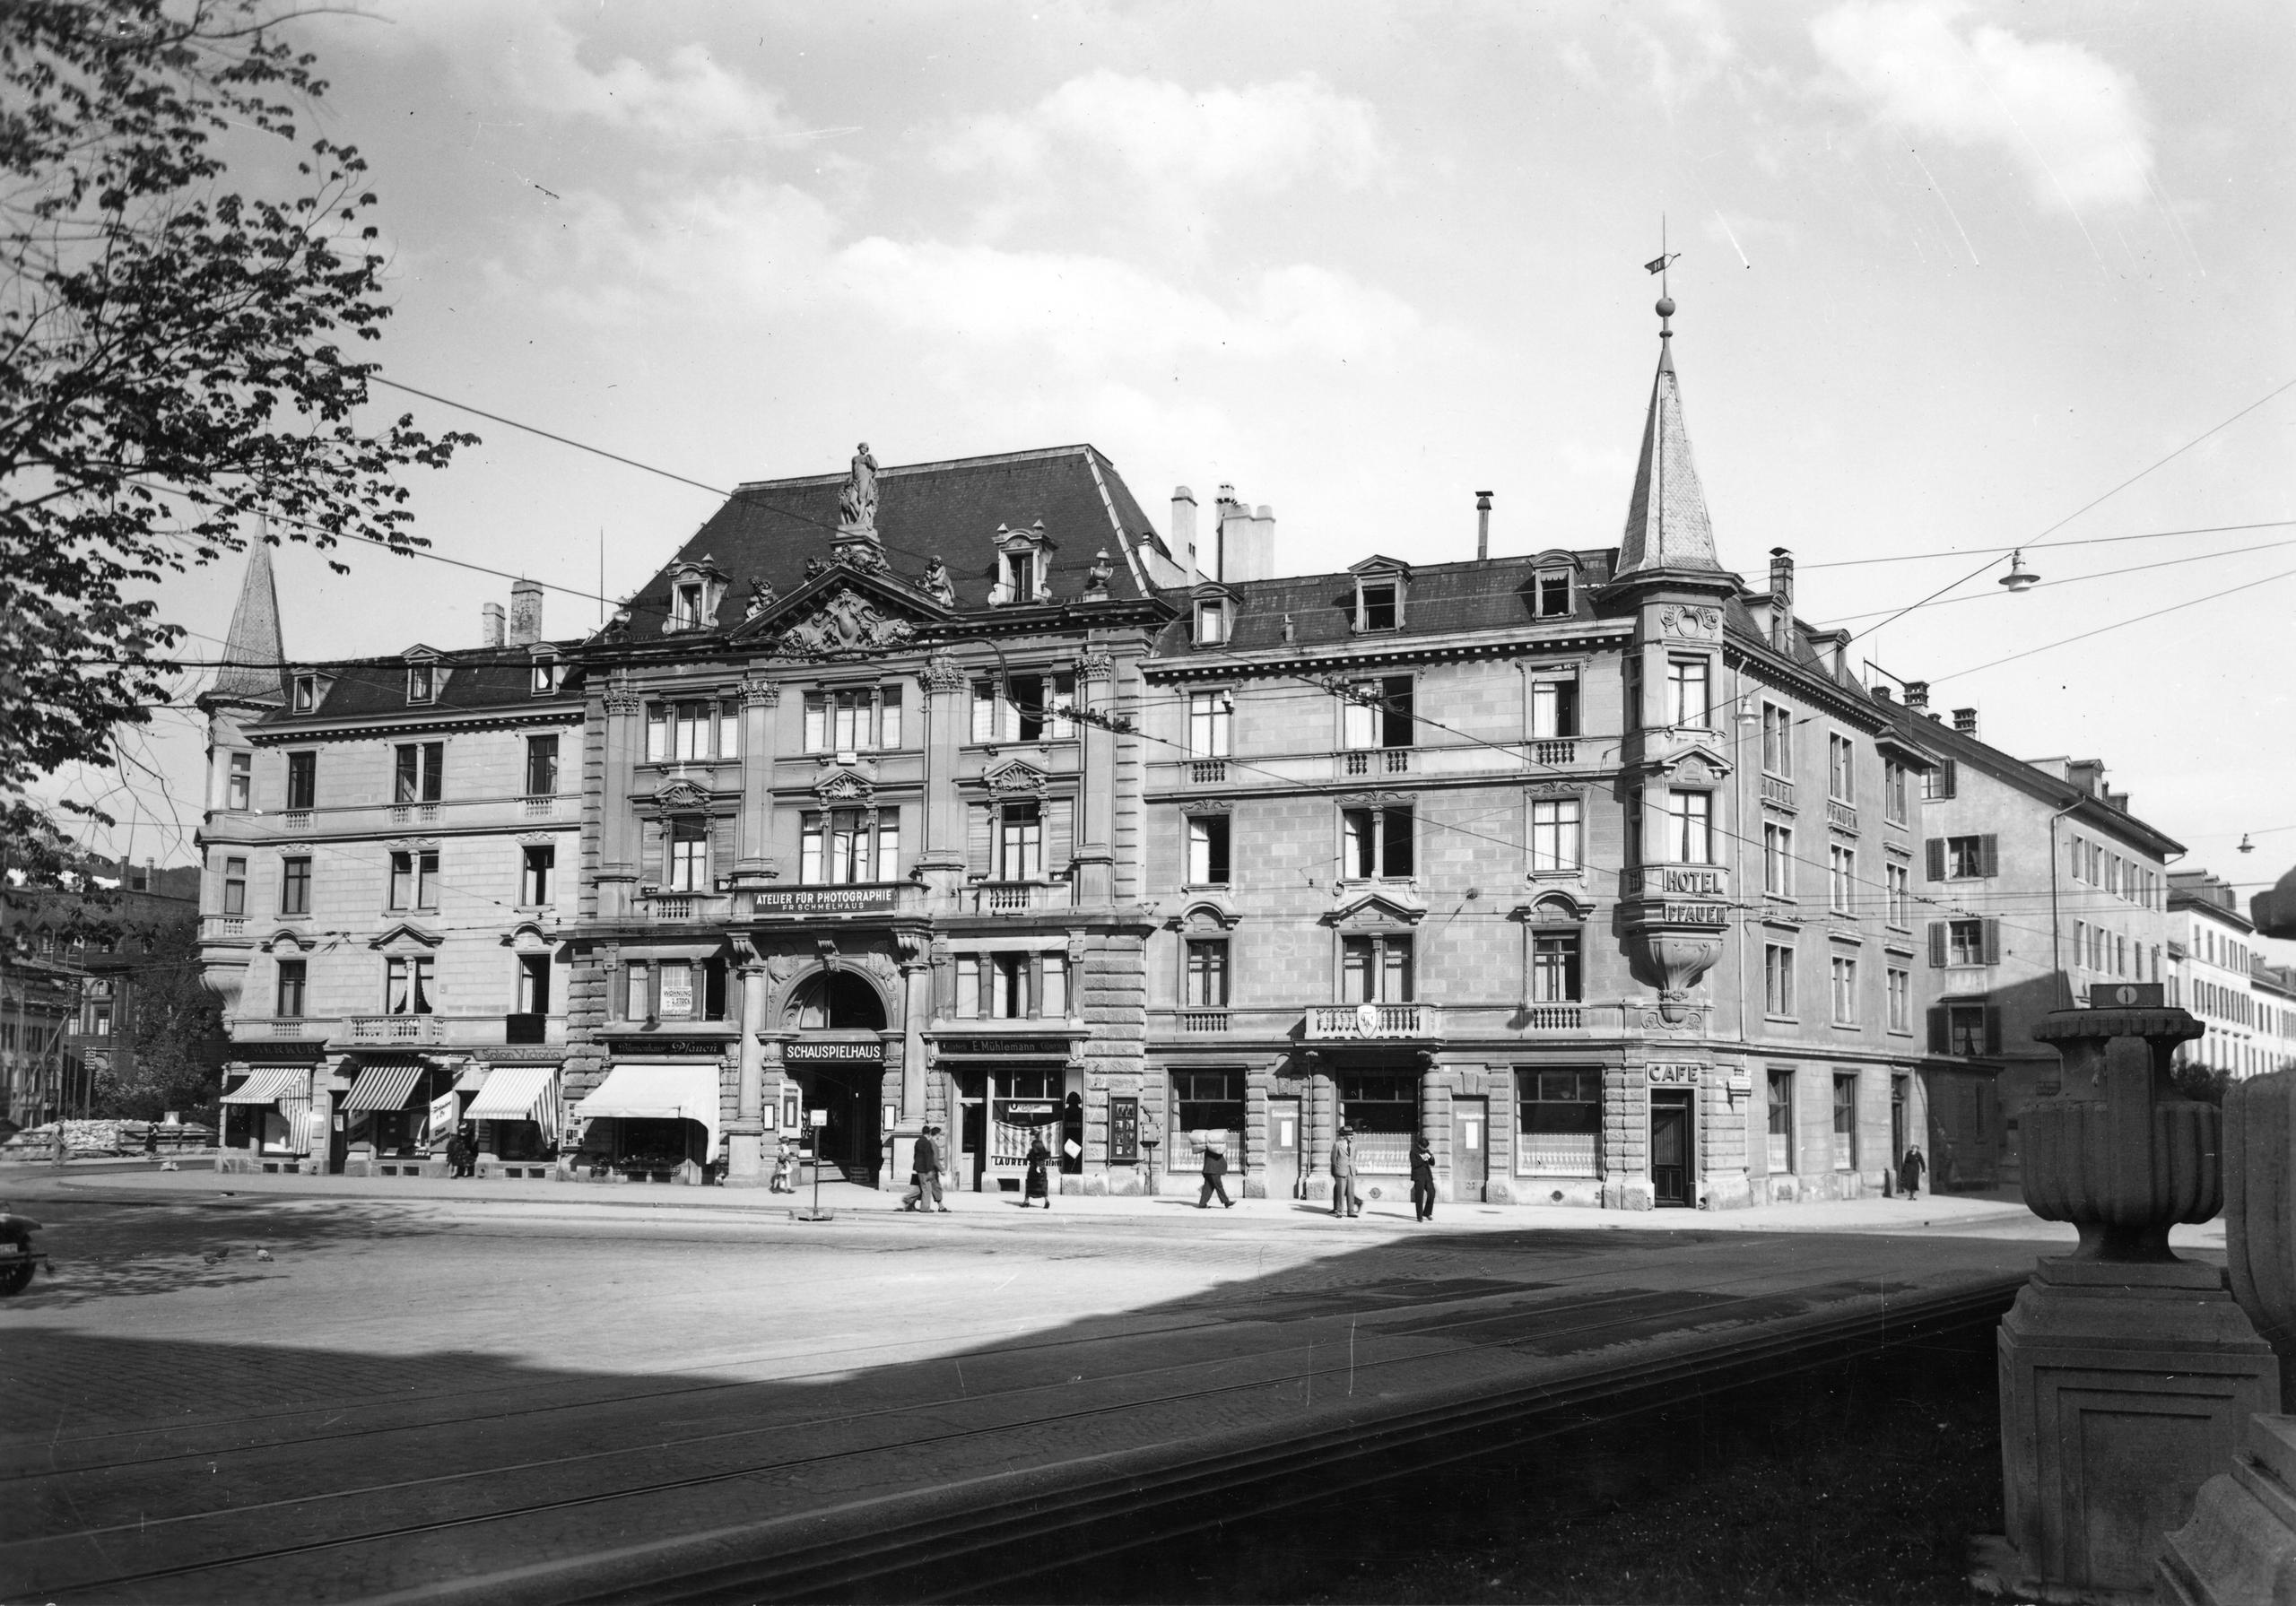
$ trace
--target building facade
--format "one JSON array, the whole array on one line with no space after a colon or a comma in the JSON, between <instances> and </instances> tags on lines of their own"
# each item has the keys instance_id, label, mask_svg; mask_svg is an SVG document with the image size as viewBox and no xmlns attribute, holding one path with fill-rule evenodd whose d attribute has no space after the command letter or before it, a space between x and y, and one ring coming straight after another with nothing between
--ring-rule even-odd
<instances>
[{"instance_id":1,"label":"building facade","mask_svg":"<svg viewBox=\"0 0 2296 1606\"><path fill-rule=\"evenodd\" d=\"M2279 1002L2267 996L2274 985L2268 975L2259 986L2257 968L2263 963L2254 928L2231 884L2204 869L2170 872L2167 905L2170 937L2179 952L2171 998L2199 1018L2206 1029L2202 1037L2178 1046L2179 1063L2201 1066L2240 1079L2279 1068L2278 1018L2267 1012Z\"/></svg>"},{"instance_id":2,"label":"building facade","mask_svg":"<svg viewBox=\"0 0 2296 1606\"><path fill-rule=\"evenodd\" d=\"M200 951L206 984L222 999L230 1044L221 1128L224 1168L395 1175L439 1171L445 1136L467 1123L494 1164L545 1176L555 1169L567 1016L559 933L572 916L581 705L562 647L540 637L541 587L525 581L513 590L509 629L499 603L483 606L480 647L446 651L419 645L391 659L293 664L285 657L266 547L255 546L222 674L201 701L209 716L210 792L199 839L205 864Z\"/></svg>"}]
</instances>

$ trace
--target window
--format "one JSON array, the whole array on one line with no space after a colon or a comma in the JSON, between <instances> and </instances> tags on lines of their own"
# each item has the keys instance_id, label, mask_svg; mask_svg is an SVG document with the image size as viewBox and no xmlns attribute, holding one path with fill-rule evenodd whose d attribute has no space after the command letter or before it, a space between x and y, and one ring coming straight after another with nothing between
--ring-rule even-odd
<instances>
[{"instance_id":1,"label":"window","mask_svg":"<svg viewBox=\"0 0 2296 1606\"><path fill-rule=\"evenodd\" d=\"M674 816L666 820L665 833L667 850L665 889L674 892L697 892L708 890L708 820L705 816Z\"/></svg>"},{"instance_id":2,"label":"window","mask_svg":"<svg viewBox=\"0 0 2296 1606\"><path fill-rule=\"evenodd\" d=\"M1766 894L1789 898L1793 895L1793 832L1789 827L1766 822L1763 828L1763 889Z\"/></svg>"},{"instance_id":3,"label":"window","mask_svg":"<svg viewBox=\"0 0 2296 1606\"><path fill-rule=\"evenodd\" d=\"M1394 807L1382 809L1350 808L1342 811L1343 839L1342 874L1358 880L1408 878L1413 874L1413 816L1411 808Z\"/></svg>"},{"instance_id":4,"label":"window","mask_svg":"<svg viewBox=\"0 0 2296 1606\"><path fill-rule=\"evenodd\" d=\"M1855 911L1855 892L1857 882L1855 850L1834 844L1829 849L1829 879L1830 907L1834 913L1851 914Z\"/></svg>"},{"instance_id":5,"label":"window","mask_svg":"<svg viewBox=\"0 0 2296 1606\"><path fill-rule=\"evenodd\" d=\"M1984 877L1994 872L1992 856L1988 852L1988 843L1994 839L1984 836L1971 835L1951 837L1944 839L1947 879L1970 879Z\"/></svg>"},{"instance_id":6,"label":"window","mask_svg":"<svg viewBox=\"0 0 2296 1606\"><path fill-rule=\"evenodd\" d=\"M1346 936L1342 942L1341 1002L1402 1003L1413 1001L1413 945L1408 936Z\"/></svg>"},{"instance_id":7,"label":"window","mask_svg":"<svg viewBox=\"0 0 2296 1606\"><path fill-rule=\"evenodd\" d=\"M1946 961L1952 966L1988 964L1985 938L1986 921L1976 918L1965 918L1944 922ZM2076 951L2080 945L2076 933Z\"/></svg>"},{"instance_id":8,"label":"window","mask_svg":"<svg viewBox=\"0 0 2296 1606\"><path fill-rule=\"evenodd\" d=\"M1006 587L1005 602L1026 603L1036 600L1038 590L1036 576L1036 555L1029 552L1013 552L1004 555Z\"/></svg>"},{"instance_id":9,"label":"window","mask_svg":"<svg viewBox=\"0 0 2296 1606\"><path fill-rule=\"evenodd\" d=\"M1668 724L1679 727L1706 728L1710 721L1709 661L1701 656L1669 658L1668 664L1667 704Z\"/></svg>"},{"instance_id":10,"label":"window","mask_svg":"<svg viewBox=\"0 0 2296 1606\"><path fill-rule=\"evenodd\" d=\"M408 666L406 700L410 705L431 703L435 699L437 681L436 666L427 663L416 663Z\"/></svg>"},{"instance_id":11,"label":"window","mask_svg":"<svg viewBox=\"0 0 2296 1606\"><path fill-rule=\"evenodd\" d=\"M428 957L387 959L386 1011L393 1014L428 1014L432 1012L431 983L433 960Z\"/></svg>"},{"instance_id":12,"label":"window","mask_svg":"<svg viewBox=\"0 0 2296 1606\"><path fill-rule=\"evenodd\" d=\"M1530 1000L1535 1003L1574 1003L1582 1001L1582 974L1578 932L1534 933Z\"/></svg>"},{"instance_id":13,"label":"window","mask_svg":"<svg viewBox=\"0 0 2296 1606\"><path fill-rule=\"evenodd\" d=\"M1413 742L1414 681L1406 674L1350 683L1343 708L1343 745L1349 751L1409 747Z\"/></svg>"},{"instance_id":14,"label":"window","mask_svg":"<svg viewBox=\"0 0 2296 1606\"><path fill-rule=\"evenodd\" d=\"M283 856L281 861L281 886L280 914L291 916L303 916L310 913L312 859L305 855Z\"/></svg>"},{"instance_id":15,"label":"window","mask_svg":"<svg viewBox=\"0 0 2296 1606\"><path fill-rule=\"evenodd\" d=\"M698 1016L694 967L691 960L673 959L660 962L654 967L655 1014L665 1020L691 1019Z\"/></svg>"},{"instance_id":16,"label":"window","mask_svg":"<svg viewBox=\"0 0 2296 1606\"><path fill-rule=\"evenodd\" d=\"M523 846L521 857L520 904L528 907L544 907L552 903L555 861L555 846L551 845Z\"/></svg>"},{"instance_id":17,"label":"window","mask_svg":"<svg viewBox=\"0 0 2296 1606\"><path fill-rule=\"evenodd\" d=\"M546 1015L551 1010L551 958L546 954L519 955L517 985L517 1013L532 1015Z\"/></svg>"},{"instance_id":18,"label":"window","mask_svg":"<svg viewBox=\"0 0 2296 1606\"><path fill-rule=\"evenodd\" d=\"M1855 748L1851 738L1831 733L1828 737L1828 795L1832 800L1848 803L1855 802Z\"/></svg>"},{"instance_id":19,"label":"window","mask_svg":"<svg viewBox=\"0 0 2296 1606\"><path fill-rule=\"evenodd\" d=\"M1190 939L1186 942L1184 989L1184 1003L1190 1008L1225 1008L1229 1002L1229 943L1223 939Z\"/></svg>"},{"instance_id":20,"label":"window","mask_svg":"<svg viewBox=\"0 0 2296 1606\"><path fill-rule=\"evenodd\" d=\"M1923 796L1926 801L1951 800L1957 795L1957 760L1944 760L1923 776Z\"/></svg>"},{"instance_id":21,"label":"window","mask_svg":"<svg viewBox=\"0 0 2296 1606\"><path fill-rule=\"evenodd\" d=\"M1191 692L1188 706L1188 751L1191 758L1220 758L1230 756L1233 708L1231 695L1225 691Z\"/></svg>"},{"instance_id":22,"label":"window","mask_svg":"<svg viewBox=\"0 0 2296 1606\"><path fill-rule=\"evenodd\" d=\"M1671 859L1676 864L1702 864L1712 863L1711 795L1705 792L1671 791L1668 801Z\"/></svg>"},{"instance_id":23,"label":"window","mask_svg":"<svg viewBox=\"0 0 2296 1606\"><path fill-rule=\"evenodd\" d=\"M1526 1173L1588 1176L1596 1173L1602 1109L1602 1072L1594 1069L1544 1068L1518 1071L1521 1167Z\"/></svg>"},{"instance_id":24,"label":"window","mask_svg":"<svg viewBox=\"0 0 2296 1606\"><path fill-rule=\"evenodd\" d=\"M1360 588L1360 608L1359 629L1366 631L1393 629L1398 624L1398 590L1393 582L1363 586Z\"/></svg>"},{"instance_id":25,"label":"window","mask_svg":"<svg viewBox=\"0 0 2296 1606\"><path fill-rule=\"evenodd\" d=\"M1572 612L1571 579L1569 570L1540 570L1535 575L1535 616L1544 619L1569 616Z\"/></svg>"},{"instance_id":26,"label":"window","mask_svg":"<svg viewBox=\"0 0 2296 1606\"><path fill-rule=\"evenodd\" d=\"M292 711L299 713L314 711L317 701L317 677L311 675L294 676L292 686Z\"/></svg>"},{"instance_id":27,"label":"window","mask_svg":"<svg viewBox=\"0 0 2296 1606\"><path fill-rule=\"evenodd\" d=\"M1796 951L1790 944L1766 943L1764 949L1764 995L1765 1011L1769 1016L1791 1019L1796 1014Z\"/></svg>"},{"instance_id":28,"label":"window","mask_svg":"<svg viewBox=\"0 0 2296 1606\"><path fill-rule=\"evenodd\" d=\"M1972 1003L1948 1003L1942 1008L1945 1040L1942 1050L1956 1057L1977 1057L1988 1052L1988 1011L1985 1004Z\"/></svg>"},{"instance_id":29,"label":"window","mask_svg":"<svg viewBox=\"0 0 2296 1606\"><path fill-rule=\"evenodd\" d=\"M304 1015L307 981L307 961L300 959L278 961L274 1005L274 1016L284 1019L300 1019Z\"/></svg>"},{"instance_id":30,"label":"window","mask_svg":"<svg viewBox=\"0 0 2296 1606\"><path fill-rule=\"evenodd\" d=\"M1894 1032L1910 1032L1910 972L1902 968L1893 967L1886 968L1887 1029Z\"/></svg>"},{"instance_id":31,"label":"window","mask_svg":"<svg viewBox=\"0 0 2296 1606\"><path fill-rule=\"evenodd\" d=\"M696 581L675 584L673 588L671 628L674 629L689 629L700 628L704 624L703 614L705 587L703 583Z\"/></svg>"},{"instance_id":32,"label":"window","mask_svg":"<svg viewBox=\"0 0 2296 1606\"><path fill-rule=\"evenodd\" d=\"M1532 735L1536 740L1568 739L1579 735L1578 684L1575 678L1537 680L1532 684Z\"/></svg>"},{"instance_id":33,"label":"window","mask_svg":"<svg viewBox=\"0 0 2296 1606\"><path fill-rule=\"evenodd\" d=\"M1245 1124L1244 1078L1240 1072L1227 1071L1175 1071L1170 1074L1173 1104L1172 1125L1176 1132L1239 1132Z\"/></svg>"},{"instance_id":34,"label":"window","mask_svg":"<svg viewBox=\"0 0 2296 1606\"><path fill-rule=\"evenodd\" d=\"M901 738L901 688L895 686L809 691L804 697L804 739L807 752L853 751L899 748ZM978 685L989 688L987 727L975 731L975 740L997 740L995 689L987 681ZM979 690L976 689L976 725L981 724ZM1017 719L1012 725L1017 734Z\"/></svg>"},{"instance_id":35,"label":"window","mask_svg":"<svg viewBox=\"0 0 2296 1606\"><path fill-rule=\"evenodd\" d=\"M1535 799L1531 804L1532 872L1577 872L1582 865L1582 803L1578 798Z\"/></svg>"},{"instance_id":36,"label":"window","mask_svg":"<svg viewBox=\"0 0 2296 1606\"><path fill-rule=\"evenodd\" d=\"M1036 955L1020 952L961 955L957 959L958 1003L957 1012L961 1018L1022 1019L1031 1015ZM1065 960L1048 955L1045 962L1048 971L1056 962L1065 966ZM1065 993L1065 969L1061 985Z\"/></svg>"},{"instance_id":37,"label":"window","mask_svg":"<svg viewBox=\"0 0 2296 1606\"><path fill-rule=\"evenodd\" d=\"M805 813L801 820L800 882L810 885L897 881L900 877L898 811L847 809Z\"/></svg>"},{"instance_id":38,"label":"window","mask_svg":"<svg viewBox=\"0 0 2296 1606\"><path fill-rule=\"evenodd\" d=\"M1196 605L1195 640L1197 645L1211 646L1224 643L1228 637L1228 608L1224 601L1208 598Z\"/></svg>"},{"instance_id":39,"label":"window","mask_svg":"<svg viewBox=\"0 0 2296 1606\"><path fill-rule=\"evenodd\" d=\"M246 810L251 806L251 784L252 753L236 752L229 755L225 807L234 810Z\"/></svg>"},{"instance_id":40,"label":"window","mask_svg":"<svg viewBox=\"0 0 2296 1606\"><path fill-rule=\"evenodd\" d=\"M1230 820L1227 815L1192 816L1187 820L1188 857L1187 881L1190 886L1224 886L1230 881Z\"/></svg>"},{"instance_id":41,"label":"window","mask_svg":"<svg viewBox=\"0 0 2296 1606\"><path fill-rule=\"evenodd\" d=\"M1837 1073L1833 1079L1832 1164L1836 1170L1856 1169L1857 1126L1857 1079L1855 1075Z\"/></svg>"},{"instance_id":42,"label":"window","mask_svg":"<svg viewBox=\"0 0 2296 1606\"><path fill-rule=\"evenodd\" d=\"M1762 766L1765 773L1789 779L1793 773L1793 718L1790 709L1766 701L1762 706Z\"/></svg>"},{"instance_id":43,"label":"window","mask_svg":"<svg viewBox=\"0 0 2296 1606\"><path fill-rule=\"evenodd\" d=\"M439 801L443 791L443 742L402 744L396 748L394 803L400 804Z\"/></svg>"},{"instance_id":44,"label":"window","mask_svg":"<svg viewBox=\"0 0 2296 1606\"><path fill-rule=\"evenodd\" d=\"M413 851L394 851L390 855L389 909L396 910L428 910L436 908L436 885L440 858L437 850Z\"/></svg>"},{"instance_id":45,"label":"window","mask_svg":"<svg viewBox=\"0 0 2296 1606\"><path fill-rule=\"evenodd\" d=\"M286 808L291 811L311 810L315 805L317 763L317 751L299 751L287 754L287 791Z\"/></svg>"},{"instance_id":46,"label":"window","mask_svg":"<svg viewBox=\"0 0 2296 1606\"><path fill-rule=\"evenodd\" d=\"M1905 766L1894 760L1884 760L1884 818L1889 824L1905 825L1909 819L1907 772Z\"/></svg>"},{"instance_id":47,"label":"window","mask_svg":"<svg viewBox=\"0 0 2296 1606\"><path fill-rule=\"evenodd\" d=\"M553 796L558 790L559 772L559 737L555 734L530 736L526 738L525 792L528 797Z\"/></svg>"},{"instance_id":48,"label":"window","mask_svg":"<svg viewBox=\"0 0 2296 1606\"><path fill-rule=\"evenodd\" d=\"M227 916L243 916L246 912L246 878L247 860L243 857L226 857L223 862L222 913Z\"/></svg>"},{"instance_id":49,"label":"window","mask_svg":"<svg viewBox=\"0 0 2296 1606\"><path fill-rule=\"evenodd\" d=\"M1846 956L1835 955L1831 960L1832 1020L1838 1024L1856 1024L1857 1018L1857 961Z\"/></svg>"},{"instance_id":50,"label":"window","mask_svg":"<svg viewBox=\"0 0 2296 1606\"><path fill-rule=\"evenodd\" d=\"M530 673L530 691L532 695L548 695L556 689L558 665L554 657L536 657L533 662Z\"/></svg>"},{"instance_id":51,"label":"window","mask_svg":"<svg viewBox=\"0 0 2296 1606\"><path fill-rule=\"evenodd\" d=\"M1793 1072L1773 1068L1767 1072L1767 1146L1768 1171L1772 1174L1786 1174L1794 1169Z\"/></svg>"}]
</instances>

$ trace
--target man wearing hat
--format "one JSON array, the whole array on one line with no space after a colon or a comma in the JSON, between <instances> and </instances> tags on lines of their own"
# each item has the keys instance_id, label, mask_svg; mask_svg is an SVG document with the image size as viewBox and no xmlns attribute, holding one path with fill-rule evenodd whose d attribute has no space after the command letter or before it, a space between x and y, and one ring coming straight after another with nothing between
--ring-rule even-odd
<instances>
[{"instance_id":1,"label":"man wearing hat","mask_svg":"<svg viewBox=\"0 0 2296 1606\"><path fill-rule=\"evenodd\" d=\"M937 1210L942 1213L951 1213L941 1195L936 1138L941 1129L935 1125L926 1124L914 1146L912 1191L905 1196L901 1205L904 1210Z\"/></svg>"},{"instance_id":2,"label":"man wearing hat","mask_svg":"<svg viewBox=\"0 0 2296 1606\"><path fill-rule=\"evenodd\" d=\"M1355 1189L1352 1129L1344 1125L1339 1130L1330 1153L1330 1168L1333 1178L1333 1196L1332 1213L1335 1216L1354 1217L1360 1213L1362 1202Z\"/></svg>"},{"instance_id":3,"label":"man wearing hat","mask_svg":"<svg viewBox=\"0 0 2296 1606\"><path fill-rule=\"evenodd\" d=\"M1224 1185L1224 1174L1227 1168L1227 1159L1217 1140L1206 1143L1204 1150L1202 1180L1197 1208L1205 1210L1215 1192L1225 1208L1233 1208L1233 1202L1227 1194Z\"/></svg>"}]
</instances>

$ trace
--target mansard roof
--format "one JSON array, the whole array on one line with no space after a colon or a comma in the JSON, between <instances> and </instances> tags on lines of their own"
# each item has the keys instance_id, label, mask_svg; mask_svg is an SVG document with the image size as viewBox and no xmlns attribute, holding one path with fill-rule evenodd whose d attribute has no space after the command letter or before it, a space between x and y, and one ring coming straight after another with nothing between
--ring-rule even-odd
<instances>
[{"instance_id":1,"label":"mansard roof","mask_svg":"<svg viewBox=\"0 0 2296 1606\"><path fill-rule=\"evenodd\" d=\"M1114 600L1137 601L1144 596L1129 552L1144 540L1162 550L1161 541L1109 459L1091 445L1079 445L880 469L875 528L891 569L914 587L935 556L945 561L958 612L986 609L997 576L994 537L1000 527L1029 532L1040 521L1052 543L1045 575L1057 603L1082 599L1099 551L1107 551L1113 567L1107 595ZM830 557L839 536L839 496L847 476L839 473L744 484L631 600L632 637L640 642L657 638L669 606L669 571L679 562L710 554L729 579L715 615L718 629L729 629L742 622L752 581L761 581L780 597L796 592Z\"/></svg>"},{"instance_id":2,"label":"mansard roof","mask_svg":"<svg viewBox=\"0 0 2296 1606\"><path fill-rule=\"evenodd\" d=\"M322 691L317 708L301 714L276 708L261 719L260 727L335 725L348 719L380 719L392 716L422 719L457 715L500 714L576 700L561 690L538 697L532 692L532 662L537 657L570 655L580 643L559 641L451 650L426 648L391 657L297 664L295 673L318 675ZM417 661L431 664L441 678L431 701L410 705L405 697L409 664Z\"/></svg>"}]
</instances>

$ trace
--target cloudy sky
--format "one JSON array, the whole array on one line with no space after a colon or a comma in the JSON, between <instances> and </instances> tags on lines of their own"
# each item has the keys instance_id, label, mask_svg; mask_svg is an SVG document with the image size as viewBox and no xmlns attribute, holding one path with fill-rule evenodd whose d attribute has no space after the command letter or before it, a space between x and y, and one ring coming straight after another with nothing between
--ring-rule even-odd
<instances>
[{"instance_id":1,"label":"cloudy sky","mask_svg":"<svg viewBox=\"0 0 2296 1606\"><path fill-rule=\"evenodd\" d=\"M1882 0L1760 4L845 4L370 0L370 15L308 24L333 85L325 121L373 162L398 312L378 352L394 378L713 484L835 470L864 437L887 464L1091 440L1158 515L1176 482L1273 505L1286 569L1335 569L1374 550L1428 562L1472 555L1474 490L1497 492L1496 551L1616 543L1657 342L1645 263L1668 231L1686 412L1725 560L1759 585L1772 545L1796 551L1805 616L1865 630L2023 541L2039 589L2006 595L1993 568L1852 649L1980 713L1985 735L2021 756L2094 755L2196 862L2252 881L2296 861L2285 629L2296 585L2295 373L2287 246L2296 195L2288 101L2296 28L2276 0L2186 7ZM425 424L476 429L485 446L413 489L435 550L587 592L627 593L715 507L711 495L422 402ZM291 654L469 645L498 583L432 563L354 555L347 579L297 547L279 560ZM138 852L185 858L196 809L132 775ZM170 586L177 618L220 638L237 566ZM191 720L162 717L147 757L196 799L198 748ZM2166 616L1996 664L2100 626L2229 590ZM587 628L597 603L552 593L550 626Z\"/></svg>"}]
</instances>

